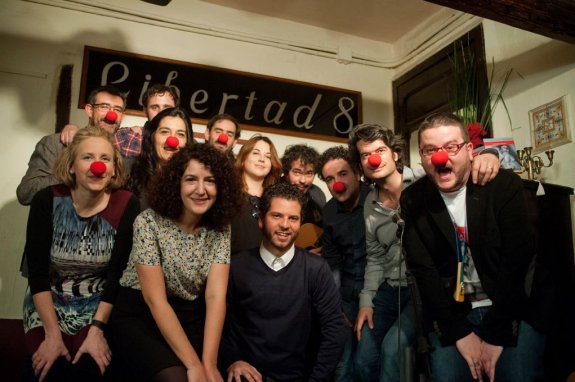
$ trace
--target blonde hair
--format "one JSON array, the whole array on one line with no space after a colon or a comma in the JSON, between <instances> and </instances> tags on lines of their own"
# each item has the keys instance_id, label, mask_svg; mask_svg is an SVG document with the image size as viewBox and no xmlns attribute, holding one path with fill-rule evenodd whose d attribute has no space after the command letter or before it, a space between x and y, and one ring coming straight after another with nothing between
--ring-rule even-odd
<instances>
[{"instance_id":1,"label":"blonde hair","mask_svg":"<svg viewBox=\"0 0 575 382\"><path fill-rule=\"evenodd\" d=\"M110 144L114 152L113 164L114 162L115 173L107 186L106 190L111 190L119 188L124 184L125 176L125 170L122 158L119 153L114 144L113 137L109 132L99 127L90 126L79 130L75 135L72 141L60 155L54 164L53 175L56 179L68 187L73 189L76 188L76 175L69 172L78 154L78 147L84 141L89 138L103 138Z\"/></svg>"}]
</instances>

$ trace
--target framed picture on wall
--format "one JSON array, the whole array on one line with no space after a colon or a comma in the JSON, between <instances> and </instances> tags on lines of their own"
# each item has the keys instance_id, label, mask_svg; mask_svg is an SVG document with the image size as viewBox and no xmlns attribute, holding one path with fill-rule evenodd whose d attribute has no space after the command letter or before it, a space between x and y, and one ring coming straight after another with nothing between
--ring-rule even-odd
<instances>
[{"instance_id":1,"label":"framed picture on wall","mask_svg":"<svg viewBox=\"0 0 575 382\"><path fill-rule=\"evenodd\" d=\"M515 143L513 138L507 137L509 138L484 138L484 148L494 148L498 150L501 168L506 169L517 170L521 170L522 166L519 160Z\"/></svg>"},{"instance_id":2,"label":"framed picture on wall","mask_svg":"<svg viewBox=\"0 0 575 382\"><path fill-rule=\"evenodd\" d=\"M571 134L567 116L566 104L565 100L566 96L560 98L529 111L531 128L531 133L533 149L534 153L542 152L567 143L571 142Z\"/></svg>"}]
</instances>

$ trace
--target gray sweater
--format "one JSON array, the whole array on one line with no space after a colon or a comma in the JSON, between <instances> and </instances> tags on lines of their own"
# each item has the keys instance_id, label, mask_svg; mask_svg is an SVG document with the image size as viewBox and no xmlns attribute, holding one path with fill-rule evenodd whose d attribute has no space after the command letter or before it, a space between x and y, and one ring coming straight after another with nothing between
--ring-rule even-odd
<instances>
[{"instance_id":1,"label":"gray sweater","mask_svg":"<svg viewBox=\"0 0 575 382\"><path fill-rule=\"evenodd\" d=\"M52 175L52 169L59 155L64 151L65 147L60 141L60 134L56 133L43 137L37 144L28 164L28 169L21 181L16 190L18 201L23 205L29 205L36 193L40 190L52 185L59 183Z\"/></svg>"},{"instance_id":2,"label":"gray sweater","mask_svg":"<svg viewBox=\"0 0 575 382\"><path fill-rule=\"evenodd\" d=\"M405 272L406 266L401 253L401 244L397 235L398 228L396 215L398 216L399 210L385 207L378 201L378 188L376 187L367 195L364 206L364 216L366 227L366 241L367 263L365 271L364 286L360 294L360 307L373 307L372 301L375 296L380 285L386 280L393 285L405 284ZM403 185L404 189L417 180L426 175L422 169L413 170L404 166L403 173Z\"/></svg>"}]
</instances>

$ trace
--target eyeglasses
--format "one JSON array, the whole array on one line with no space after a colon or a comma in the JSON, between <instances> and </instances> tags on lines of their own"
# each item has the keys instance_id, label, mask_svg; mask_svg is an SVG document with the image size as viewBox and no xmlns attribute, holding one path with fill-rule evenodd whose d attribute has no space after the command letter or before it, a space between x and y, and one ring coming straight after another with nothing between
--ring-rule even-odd
<instances>
[{"instance_id":1,"label":"eyeglasses","mask_svg":"<svg viewBox=\"0 0 575 382\"><path fill-rule=\"evenodd\" d=\"M464 142L457 144L453 143L440 147L436 147L426 146L420 149L420 153L424 156L430 156L435 153L441 150L442 150L448 153L448 155L453 156L457 154L461 149L462 147L468 143L469 142Z\"/></svg>"},{"instance_id":2,"label":"eyeglasses","mask_svg":"<svg viewBox=\"0 0 575 382\"><path fill-rule=\"evenodd\" d=\"M92 107L101 109L103 111L107 111L105 112L112 110L115 112L120 114L124 112L124 109L120 107L112 107L110 104L106 103L101 103L97 104L92 104Z\"/></svg>"}]
</instances>

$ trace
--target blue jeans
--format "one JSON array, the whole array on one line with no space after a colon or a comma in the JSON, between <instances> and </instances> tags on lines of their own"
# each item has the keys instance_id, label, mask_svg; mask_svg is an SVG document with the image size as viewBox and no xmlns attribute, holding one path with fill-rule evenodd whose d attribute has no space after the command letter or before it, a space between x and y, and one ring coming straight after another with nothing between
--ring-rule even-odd
<instances>
[{"instance_id":1,"label":"blue jeans","mask_svg":"<svg viewBox=\"0 0 575 382\"><path fill-rule=\"evenodd\" d=\"M355 354L352 362L349 357L347 362L341 366L337 381L365 381L369 382L378 381L392 382L400 380L400 366L404 348L414 343L415 333L415 324L413 307L410 301L409 291L407 287L393 287L384 282L380 287L373 301L374 307L374 328L370 329L366 323L362 329L361 340L357 342L354 349L355 335L351 330L351 344L345 347L344 354ZM399 329L397 319L399 310L401 310L401 330ZM401 303L398 304L398 294L401 294ZM400 331L400 335L398 344L398 335Z\"/></svg>"},{"instance_id":2,"label":"blue jeans","mask_svg":"<svg viewBox=\"0 0 575 382\"><path fill-rule=\"evenodd\" d=\"M364 382L369 382L378 379L375 373L379 368L378 364L379 360L371 356L371 348L364 345L374 343L372 337L372 332L365 324L363 328L360 342L358 342L353 326L357 316L359 301L348 301L342 300L342 307L345 314L352 326L348 328L348 332L343 354L340 362L337 367L335 381L340 382L353 382L357 381Z\"/></svg>"},{"instance_id":3,"label":"blue jeans","mask_svg":"<svg viewBox=\"0 0 575 382\"><path fill-rule=\"evenodd\" d=\"M518 342L516 347L505 347L497 363L495 378L496 382L513 381L543 381L543 356L545 345L545 336L538 332L523 320L519 326ZM467 363L457 349L455 345L442 347L435 332L431 332L429 336L430 342L434 349L431 353L431 365L434 382L447 382L474 381ZM472 310L467 317L475 333L481 338L480 323L491 307L480 307Z\"/></svg>"}]
</instances>

